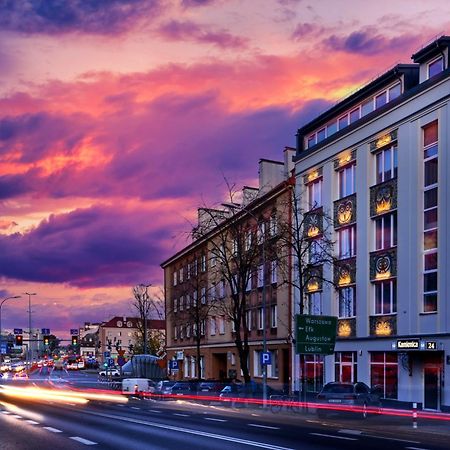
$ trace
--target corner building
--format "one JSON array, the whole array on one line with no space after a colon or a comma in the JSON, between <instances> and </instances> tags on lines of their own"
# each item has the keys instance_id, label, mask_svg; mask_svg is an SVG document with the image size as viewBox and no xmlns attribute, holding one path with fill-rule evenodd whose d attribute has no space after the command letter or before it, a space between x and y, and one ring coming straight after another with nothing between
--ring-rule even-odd
<instances>
[{"instance_id":1,"label":"corner building","mask_svg":"<svg viewBox=\"0 0 450 450\"><path fill-rule=\"evenodd\" d=\"M316 388L328 381L363 381L372 386L379 384L388 403L417 402L425 409L448 411L450 407L450 384L443 381L450 378L450 236L447 231L450 227L450 124L450 71L448 66L450 37L443 36L412 55L413 64L399 64L298 130L295 163L296 184L304 189L304 204L307 209L320 207L333 217L336 262L332 275L335 285L306 295L316 295L317 314L338 316L338 337L333 356L308 355L306 360L313 364Z\"/></svg>"}]
</instances>

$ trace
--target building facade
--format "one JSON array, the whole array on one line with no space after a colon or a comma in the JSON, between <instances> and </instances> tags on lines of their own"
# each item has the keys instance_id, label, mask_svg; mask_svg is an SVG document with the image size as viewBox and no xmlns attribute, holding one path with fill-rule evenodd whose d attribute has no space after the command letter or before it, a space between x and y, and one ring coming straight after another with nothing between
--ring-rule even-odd
<instances>
[{"instance_id":1,"label":"building facade","mask_svg":"<svg viewBox=\"0 0 450 450\"><path fill-rule=\"evenodd\" d=\"M282 282L289 273L287 262L279 248L277 223L290 220L289 200L293 179L292 175L294 148L285 148L285 162L261 160L259 167L259 188L243 187L241 203L222 204L220 209L199 208L199 222L194 234L193 242L163 263L165 286L167 333L167 356L169 361L177 361L169 375L175 379L243 379L238 351L235 342L247 332L249 346L248 363L250 377L258 382L263 380L261 356L264 346L271 356L271 365L266 367L268 384L280 389L290 384L292 315L291 304L291 288L288 282ZM235 316L232 311L233 293L239 277L239 262L234 267L236 274L227 279L223 269L225 254L229 254L231 259L254 252L249 275L240 292L245 293L245 310L242 315L241 334L236 333Z\"/></svg>"},{"instance_id":2,"label":"building facade","mask_svg":"<svg viewBox=\"0 0 450 450\"><path fill-rule=\"evenodd\" d=\"M338 337L334 356L308 355L306 359L308 376L314 378L315 390L327 381L361 381L382 387L384 397L395 402L417 402L431 411L450 409L450 385L443 380L450 378L450 266L447 261L450 255L449 225L450 186L448 179L450 172L450 113L449 109L450 73L448 66L450 38L444 36L412 55L413 64L399 64L298 130L295 163L297 189L301 190L305 209L322 208L334 218L334 228L329 236L336 241L336 262L327 275L334 279L335 286L321 289L306 294L305 303L312 294L320 305L317 314L338 316ZM298 356L293 368L293 379L299 378Z\"/></svg>"}]
</instances>

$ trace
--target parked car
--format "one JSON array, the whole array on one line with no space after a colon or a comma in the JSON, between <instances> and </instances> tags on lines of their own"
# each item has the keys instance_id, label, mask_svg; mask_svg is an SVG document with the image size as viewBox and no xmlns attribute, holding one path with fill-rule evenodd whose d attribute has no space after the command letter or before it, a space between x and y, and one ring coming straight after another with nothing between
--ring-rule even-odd
<instances>
[{"instance_id":1,"label":"parked car","mask_svg":"<svg viewBox=\"0 0 450 450\"><path fill-rule=\"evenodd\" d=\"M176 383L176 381L170 380L162 380L158 382L157 381L154 392L155 395L160 395L162 399L164 395L170 394L172 386Z\"/></svg>"},{"instance_id":2,"label":"parked car","mask_svg":"<svg viewBox=\"0 0 450 450\"><path fill-rule=\"evenodd\" d=\"M330 413L352 411L357 413L361 418L366 419L370 412L378 412L381 406L381 393L378 387L372 389L363 382L349 383L331 382L324 385L317 397L317 403L329 406L329 407L317 408L317 413L319 417L323 417Z\"/></svg>"},{"instance_id":3,"label":"parked car","mask_svg":"<svg viewBox=\"0 0 450 450\"><path fill-rule=\"evenodd\" d=\"M262 383L258 383L254 381L251 381L247 383L233 382L224 387L218 396L225 402L233 400L230 399L239 399L232 402L232 406L236 406L243 405L248 400L256 399L260 400L263 399L264 391ZM281 394L281 391L276 390L270 386L267 386L267 398L269 399L271 395Z\"/></svg>"},{"instance_id":4,"label":"parked car","mask_svg":"<svg viewBox=\"0 0 450 450\"><path fill-rule=\"evenodd\" d=\"M103 369L98 373L99 377L117 377L121 375L120 369L116 367L110 367L112 368Z\"/></svg>"},{"instance_id":5,"label":"parked car","mask_svg":"<svg viewBox=\"0 0 450 450\"><path fill-rule=\"evenodd\" d=\"M203 395L205 393L220 393L225 386L228 384L222 381L214 380L207 380L199 383L198 388L198 390L199 394Z\"/></svg>"}]
</instances>

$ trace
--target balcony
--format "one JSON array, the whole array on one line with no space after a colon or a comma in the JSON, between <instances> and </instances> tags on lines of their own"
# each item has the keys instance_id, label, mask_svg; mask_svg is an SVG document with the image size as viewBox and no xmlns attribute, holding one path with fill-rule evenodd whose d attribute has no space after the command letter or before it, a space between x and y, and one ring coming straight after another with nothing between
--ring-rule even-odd
<instances>
[{"instance_id":1,"label":"balcony","mask_svg":"<svg viewBox=\"0 0 450 450\"><path fill-rule=\"evenodd\" d=\"M372 218L386 213L397 209L397 199L398 195L397 178L395 178L384 182L371 187L370 190L370 215Z\"/></svg>"},{"instance_id":2,"label":"balcony","mask_svg":"<svg viewBox=\"0 0 450 450\"><path fill-rule=\"evenodd\" d=\"M333 216L334 220L334 225L335 229L355 223L356 223L356 205L357 207L356 198L356 193L348 196L335 201L334 204L334 212Z\"/></svg>"},{"instance_id":3,"label":"balcony","mask_svg":"<svg viewBox=\"0 0 450 450\"><path fill-rule=\"evenodd\" d=\"M370 328L370 335L373 336L380 337L393 336L397 334L397 319L396 315L384 315L378 316L370 316L369 320Z\"/></svg>"}]
</instances>

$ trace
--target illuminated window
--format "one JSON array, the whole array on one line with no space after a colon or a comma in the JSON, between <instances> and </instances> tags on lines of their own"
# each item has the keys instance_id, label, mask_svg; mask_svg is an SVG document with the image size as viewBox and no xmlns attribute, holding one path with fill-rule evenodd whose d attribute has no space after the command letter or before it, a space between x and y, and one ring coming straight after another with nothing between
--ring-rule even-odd
<instances>
[{"instance_id":1,"label":"illuminated window","mask_svg":"<svg viewBox=\"0 0 450 450\"><path fill-rule=\"evenodd\" d=\"M343 383L354 383L358 381L357 372L357 352L335 352L335 381Z\"/></svg>"},{"instance_id":2,"label":"illuminated window","mask_svg":"<svg viewBox=\"0 0 450 450\"><path fill-rule=\"evenodd\" d=\"M423 128L424 148L424 218L423 222L424 226L424 238L423 242L424 250L423 298L423 312L437 312L438 286L438 252L437 248L438 244L438 123L434 122Z\"/></svg>"},{"instance_id":3,"label":"illuminated window","mask_svg":"<svg viewBox=\"0 0 450 450\"><path fill-rule=\"evenodd\" d=\"M311 209L313 209L321 206L322 204L322 179L320 178L315 180L307 185L308 193L309 204Z\"/></svg>"},{"instance_id":4,"label":"illuminated window","mask_svg":"<svg viewBox=\"0 0 450 450\"><path fill-rule=\"evenodd\" d=\"M339 199L355 193L355 174L356 164L351 164L340 170L338 174L339 178Z\"/></svg>"},{"instance_id":5,"label":"illuminated window","mask_svg":"<svg viewBox=\"0 0 450 450\"><path fill-rule=\"evenodd\" d=\"M315 292L308 294L307 295L307 302L305 306L306 313L312 315L318 315L322 314L322 298L320 290L319 292Z\"/></svg>"},{"instance_id":6,"label":"illuminated window","mask_svg":"<svg viewBox=\"0 0 450 450\"><path fill-rule=\"evenodd\" d=\"M398 391L398 362L397 353L391 352L372 352L370 366L371 386L372 388L376 387L380 389L384 398L397 399Z\"/></svg>"},{"instance_id":7,"label":"illuminated window","mask_svg":"<svg viewBox=\"0 0 450 450\"><path fill-rule=\"evenodd\" d=\"M375 283L374 287L375 291L375 314L389 314L396 313L397 294L396 289L396 280L386 280L379 282Z\"/></svg>"},{"instance_id":8,"label":"illuminated window","mask_svg":"<svg viewBox=\"0 0 450 450\"><path fill-rule=\"evenodd\" d=\"M356 227L357 226L354 225L338 230L339 252L339 258L342 259L348 258L356 256Z\"/></svg>"}]
</instances>

